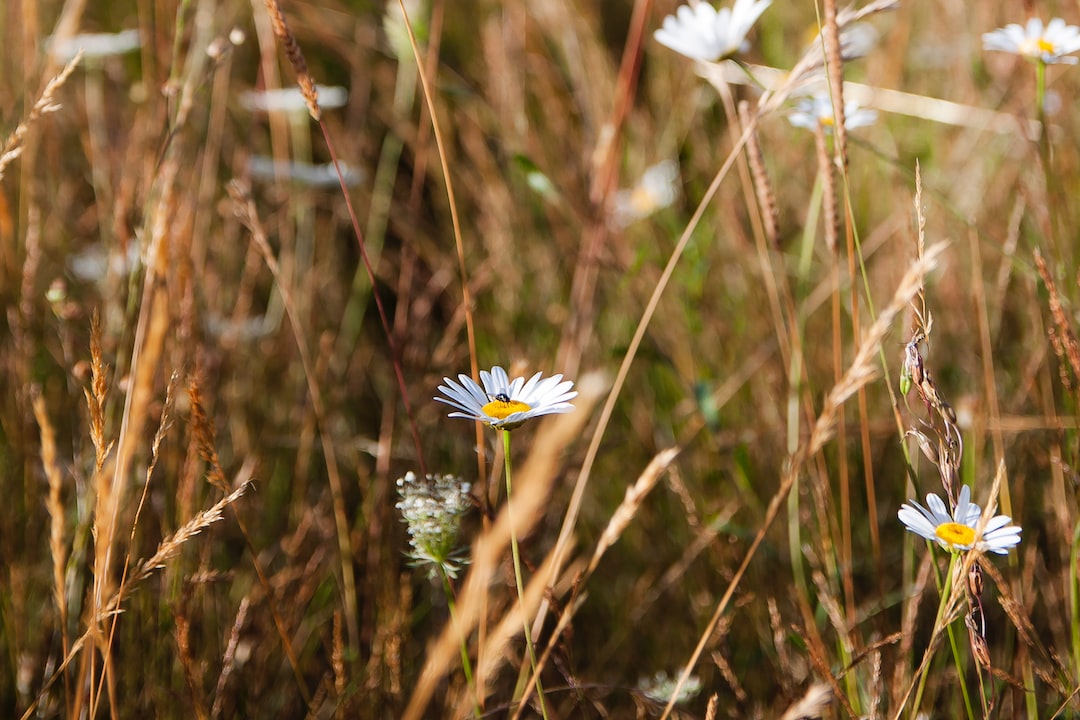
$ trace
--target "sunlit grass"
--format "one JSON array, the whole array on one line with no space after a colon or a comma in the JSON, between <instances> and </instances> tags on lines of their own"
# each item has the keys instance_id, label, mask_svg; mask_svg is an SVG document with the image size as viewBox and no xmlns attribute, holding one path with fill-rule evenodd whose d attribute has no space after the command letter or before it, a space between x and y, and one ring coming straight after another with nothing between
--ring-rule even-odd
<instances>
[{"instance_id":1,"label":"sunlit grass","mask_svg":"<svg viewBox=\"0 0 1080 720\"><path fill-rule=\"evenodd\" d=\"M0 338L0 546L0 716L7 717L851 717L1069 717L1080 714L1080 593L1077 579L1080 362L1075 193L1080 183L1072 29L1007 48L983 35L1026 18L1013 7L872 3L857 22L840 7L742 4L757 21L711 37L670 20L676 3L407 3L411 39L397 0L377 8L358 3L125 2L0 7L0 65ZM499 365L516 378L561 375L575 384L574 411L504 432L452 418L434 398L443 379ZM402 516L396 478L457 477L450 544L419 548ZM934 492L952 539L955 556L905 530L897 511ZM997 543L1001 515L1024 530L1005 556L979 552L977 518L951 515L963 487ZM538 409L509 393L480 393L466 410L481 421ZM844 90L816 69L831 52L833 16L844 60ZM1075 23L1074 8L1045 6L1036 15ZM264 89L293 109L251 102Z\"/></svg>"}]
</instances>

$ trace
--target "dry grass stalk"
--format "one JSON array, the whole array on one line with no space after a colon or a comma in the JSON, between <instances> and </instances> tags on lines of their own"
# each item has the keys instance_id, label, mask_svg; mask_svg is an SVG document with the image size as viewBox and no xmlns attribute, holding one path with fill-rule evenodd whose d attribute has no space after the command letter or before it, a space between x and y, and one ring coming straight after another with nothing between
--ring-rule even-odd
<instances>
[{"instance_id":1,"label":"dry grass stalk","mask_svg":"<svg viewBox=\"0 0 1080 720\"><path fill-rule=\"evenodd\" d=\"M32 399L33 411L40 430L41 449L40 454L49 489L46 501L46 508L50 517L50 528L49 547L52 560L54 599L56 603L62 640L63 653L68 651L67 618L67 605L65 589L65 570L67 559L66 544L64 538L64 508L62 500L62 475L57 459L56 436L55 430L47 414L44 401L38 392L34 392Z\"/></svg>"},{"instance_id":2,"label":"dry grass stalk","mask_svg":"<svg viewBox=\"0 0 1080 720\"><path fill-rule=\"evenodd\" d=\"M321 109L318 103L318 96L316 84L309 72L305 57L289 27L285 17L278 4L277 0L264 0L264 4L267 10L275 34L281 42L297 77L297 82L308 108L310 116L318 122L321 118Z\"/></svg>"},{"instance_id":3,"label":"dry grass stalk","mask_svg":"<svg viewBox=\"0 0 1080 720\"><path fill-rule=\"evenodd\" d=\"M340 609L335 609L333 617L332 636L332 648L331 663L334 675L334 684L335 696L337 700L335 716L338 720L343 720L345 708L344 700L346 686L345 663L345 650L343 636L341 613Z\"/></svg>"},{"instance_id":4,"label":"dry grass stalk","mask_svg":"<svg viewBox=\"0 0 1080 720\"><path fill-rule=\"evenodd\" d=\"M39 205L35 202L30 204L27 211L27 226L25 238L25 254L21 271L21 283L19 303L19 313L10 315L11 337L14 354L13 361L21 383L26 384L30 383L30 368L34 351L27 344L27 322L36 315L35 309L40 297L35 284L42 256L41 239L41 214ZM19 398L21 402L26 398Z\"/></svg>"},{"instance_id":5,"label":"dry grass stalk","mask_svg":"<svg viewBox=\"0 0 1080 720\"><path fill-rule=\"evenodd\" d=\"M706 717L705 720L715 720L718 709L718 695L714 694L710 698L707 707Z\"/></svg>"},{"instance_id":6,"label":"dry grass stalk","mask_svg":"<svg viewBox=\"0 0 1080 720\"><path fill-rule=\"evenodd\" d=\"M819 676L825 679L825 684L831 691L831 695L841 707L845 716L850 717L857 717L854 709L843 688L840 684L838 676L834 673L827 654L828 650L824 644L816 628L803 627L797 631L806 647L806 653L811 665Z\"/></svg>"},{"instance_id":7,"label":"dry grass stalk","mask_svg":"<svg viewBox=\"0 0 1080 720\"><path fill-rule=\"evenodd\" d=\"M832 692L828 686L822 683L815 683L809 687L801 699L790 706L781 717L781 720L800 720L804 718L821 718L832 700Z\"/></svg>"},{"instance_id":8,"label":"dry grass stalk","mask_svg":"<svg viewBox=\"0 0 1080 720\"><path fill-rule=\"evenodd\" d=\"M153 556L139 564L129 584L124 588L122 593L118 592L106 605L105 611L110 612L118 608L120 604L136 585L151 576L154 571L163 567L170 560L178 555L182 546L211 525L221 520L225 509L245 494L252 486L251 481L245 481L234 491L207 509L200 512L169 537L162 540Z\"/></svg>"},{"instance_id":9,"label":"dry grass stalk","mask_svg":"<svg viewBox=\"0 0 1080 720\"><path fill-rule=\"evenodd\" d=\"M188 589L185 589L184 597L173 610L173 617L175 625L174 635L176 643L178 658L190 696L191 704L194 708L198 720L207 720L201 688L201 677L192 654L190 640L191 622L186 610Z\"/></svg>"},{"instance_id":10,"label":"dry grass stalk","mask_svg":"<svg viewBox=\"0 0 1080 720\"><path fill-rule=\"evenodd\" d=\"M245 624L249 605L249 597L245 596L241 601L231 628L225 651L222 660L222 668L215 688L214 701L211 710L211 718L216 718L221 716L224 694L231 676L234 671L236 663L236 654L240 638L240 634Z\"/></svg>"},{"instance_id":11,"label":"dry grass stalk","mask_svg":"<svg viewBox=\"0 0 1080 720\"><path fill-rule=\"evenodd\" d=\"M82 59L81 50L68 63L64 68L47 83L40 96L26 117L6 139L3 147L0 151L0 181L4 176L6 167L20 156L23 148L23 141L28 131L41 116L56 112L62 108L55 100L55 96Z\"/></svg>"},{"instance_id":12,"label":"dry grass stalk","mask_svg":"<svg viewBox=\"0 0 1080 720\"><path fill-rule=\"evenodd\" d=\"M725 681L731 689L736 699L740 704L744 704L748 702L749 698L732 667L723 654L718 651L714 651L711 655L711 659Z\"/></svg>"},{"instance_id":13,"label":"dry grass stalk","mask_svg":"<svg viewBox=\"0 0 1080 720\"><path fill-rule=\"evenodd\" d=\"M613 514L599 539L583 579L587 578L596 569L602 556L618 539L637 513L649 492L654 488L662 474L679 453L679 448L668 448L657 454L639 476L635 483L627 488L623 501Z\"/></svg>"},{"instance_id":14,"label":"dry grass stalk","mask_svg":"<svg viewBox=\"0 0 1080 720\"><path fill-rule=\"evenodd\" d=\"M835 151L839 166L845 170L848 161L843 84L843 59L841 55L840 27L838 21L836 0L823 0L824 26L821 32L828 76L830 96L833 108Z\"/></svg>"},{"instance_id":15,"label":"dry grass stalk","mask_svg":"<svg viewBox=\"0 0 1080 720\"><path fill-rule=\"evenodd\" d=\"M925 276L937 266L939 256L947 248L947 243L939 243L928 248L925 254L911 265L901 280L888 305L883 309L874 323L865 334L857 353L845 375L828 394L825 405L814 426L809 446L810 455L817 453L832 436L835 429L836 411L850 396L877 376L877 368L874 362L886 334L895 318L911 301L922 287Z\"/></svg>"},{"instance_id":16,"label":"dry grass stalk","mask_svg":"<svg viewBox=\"0 0 1080 720\"><path fill-rule=\"evenodd\" d=\"M160 448L166 434L171 425L171 414L174 404L174 394L180 373L174 372L171 376L166 389L166 397L163 404L159 423L151 445L151 457L146 470L143 488L132 525L129 546L134 546L134 538L136 529L147 498L151 480L159 459ZM228 491L227 486L224 491Z\"/></svg>"},{"instance_id":17,"label":"dry grass stalk","mask_svg":"<svg viewBox=\"0 0 1080 720\"><path fill-rule=\"evenodd\" d=\"M216 448L214 427L206 412L202 396L200 378L194 374L189 381L187 391L189 403L190 423L200 457L207 463L208 467L206 475L207 481L214 487L223 492L228 492L230 488L229 483L222 470Z\"/></svg>"},{"instance_id":18,"label":"dry grass stalk","mask_svg":"<svg viewBox=\"0 0 1080 720\"><path fill-rule=\"evenodd\" d=\"M902 657L914 657L915 630L921 602L930 581L932 562L931 554L926 554L921 563L911 591L902 607L901 626L900 632L901 636L898 655ZM902 690L911 680L911 669L909 663L896 663L890 685L893 691L890 697L890 706L900 706Z\"/></svg>"},{"instance_id":19,"label":"dry grass stalk","mask_svg":"<svg viewBox=\"0 0 1080 720\"><path fill-rule=\"evenodd\" d=\"M760 68L766 72L759 76L759 66L750 66L753 77L764 83L766 89L759 104L759 114L766 114L779 109L794 92L805 87L808 82L817 82L819 78L814 72L820 67L822 60L821 47L811 46L790 71L769 72L770 68ZM834 20L838 32L846 26L872 14L894 9L898 4L898 0L876 0L857 10L837 13ZM712 64L707 68L699 64L697 70L706 74L718 73L727 77L723 64ZM744 71L742 77L733 81L741 83L748 82ZM829 64L840 67L840 63L829 60ZM841 49L837 38L836 44L837 52ZM835 119L839 123L843 113Z\"/></svg>"},{"instance_id":20,"label":"dry grass stalk","mask_svg":"<svg viewBox=\"0 0 1080 720\"><path fill-rule=\"evenodd\" d=\"M777 247L779 242L779 212L775 194L764 161L756 127L751 121L752 115L748 101L739 101L738 108L741 125L750 129L746 142L745 151L753 182L754 192L757 199L766 237L773 247Z\"/></svg>"},{"instance_id":21,"label":"dry grass stalk","mask_svg":"<svg viewBox=\"0 0 1080 720\"><path fill-rule=\"evenodd\" d=\"M1049 306L1054 322L1054 329L1050 331L1050 339L1055 352L1059 360L1066 359L1073 372L1073 376L1080 381L1080 344L1070 324L1055 283L1040 250L1036 248L1034 252L1034 258L1037 269L1047 289ZM1060 375L1063 383L1068 389L1073 387L1062 367Z\"/></svg>"},{"instance_id":22,"label":"dry grass stalk","mask_svg":"<svg viewBox=\"0 0 1080 720\"><path fill-rule=\"evenodd\" d=\"M871 668L870 691L869 710L868 717L873 720L879 717L879 709L884 696L882 678L883 680L882 667L882 653L876 650L871 653Z\"/></svg>"},{"instance_id":23,"label":"dry grass stalk","mask_svg":"<svg viewBox=\"0 0 1080 720\"><path fill-rule=\"evenodd\" d=\"M822 198L825 240L827 248L835 257L838 251L838 239L840 227L837 199L837 181L833 160L830 156L828 149L828 142L824 127L819 123L814 126L815 152L823 191Z\"/></svg>"},{"instance_id":24,"label":"dry grass stalk","mask_svg":"<svg viewBox=\"0 0 1080 720\"><path fill-rule=\"evenodd\" d=\"M91 441L95 448L95 475L102 472L107 457L113 446L112 442L107 442L105 436L105 427L104 408L108 393L107 366L103 360L101 344L102 334L100 318L96 309L91 316L90 350L91 387L84 390L88 409L90 424L89 430Z\"/></svg>"}]
</instances>

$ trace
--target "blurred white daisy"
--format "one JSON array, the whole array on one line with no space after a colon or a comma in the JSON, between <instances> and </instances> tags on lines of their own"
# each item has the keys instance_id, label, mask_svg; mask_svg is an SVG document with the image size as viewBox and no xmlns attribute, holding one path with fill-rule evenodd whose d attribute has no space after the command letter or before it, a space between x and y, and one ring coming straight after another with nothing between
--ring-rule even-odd
<instances>
[{"instance_id":1,"label":"blurred white daisy","mask_svg":"<svg viewBox=\"0 0 1080 720\"><path fill-rule=\"evenodd\" d=\"M81 50L85 59L102 58L123 54L138 49L141 45L141 38L140 31L136 29L130 29L115 33L86 33L59 40L48 38L47 43L50 52L56 60L63 62L68 62Z\"/></svg>"},{"instance_id":2,"label":"blurred white daisy","mask_svg":"<svg viewBox=\"0 0 1080 720\"><path fill-rule=\"evenodd\" d=\"M300 161L277 160L266 156L253 155L248 160L248 169L253 179L269 182L281 180L318 188L339 188L339 178L333 164L313 164ZM364 172L349 165L343 161L338 161L346 185L352 187L364 180Z\"/></svg>"},{"instance_id":3,"label":"blurred white daisy","mask_svg":"<svg viewBox=\"0 0 1080 720\"><path fill-rule=\"evenodd\" d=\"M1011 524L1011 518L1004 515L996 515L987 522L980 539L976 543L976 531L981 515L981 509L977 504L970 502L970 486L963 485L954 512L950 514L943 500L935 494L927 494L927 508L912 500L903 505L897 515L908 530L937 543L951 552L965 551L977 547L982 551L1005 554L1020 542L1021 528Z\"/></svg>"},{"instance_id":4,"label":"blurred white daisy","mask_svg":"<svg viewBox=\"0 0 1080 720\"><path fill-rule=\"evenodd\" d=\"M1042 20L1038 18L1030 18L1025 26L1014 23L982 35L984 49L1014 53L1033 61L1038 61L1044 64L1076 64L1080 59L1068 56L1080 49L1080 27L1069 25L1061 18L1054 18L1044 27Z\"/></svg>"},{"instance_id":5,"label":"blurred white daisy","mask_svg":"<svg viewBox=\"0 0 1080 720\"><path fill-rule=\"evenodd\" d=\"M457 382L448 378L437 388L446 397L435 397L434 399L457 408L458 412L449 413L448 417L457 417L481 421L494 428L508 430L516 428L531 418L549 414L569 413L575 408L568 401L577 396L572 381L563 381L560 373L544 379L539 371L526 381L522 376L511 381L503 367L496 366L490 371L480 371L483 388L465 374L459 374Z\"/></svg>"},{"instance_id":6,"label":"blurred white daisy","mask_svg":"<svg viewBox=\"0 0 1080 720\"><path fill-rule=\"evenodd\" d=\"M248 110L267 112L294 112L298 114L304 114L308 112L307 102L298 86L278 89L246 91L240 94L240 104ZM318 85L317 89L320 107L325 110L343 107L348 100L348 92L344 87Z\"/></svg>"},{"instance_id":7,"label":"blurred white daisy","mask_svg":"<svg viewBox=\"0 0 1080 720\"><path fill-rule=\"evenodd\" d=\"M702 683L699 677L695 675L689 676L676 697L674 692L678 682L678 676L670 676L664 671L659 671L651 678L642 678L638 684L638 690L646 697L658 703L668 703L674 695L677 703L685 703L695 698L700 692L702 688Z\"/></svg>"},{"instance_id":8,"label":"blurred white daisy","mask_svg":"<svg viewBox=\"0 0 1080 720\"><path fill-rule=\"evenodd\" d=\"M771 4L771 0L735 0L734 7L717 10L707 2L699 2L692 6L684 5L677 8L675 15L665 17L661 28L655 31L654 36L657 41L669 48L692 59L710 62L722 60L750 48L745 36L763 12Z\"/></svg>"},{"instance_id":9,"label":"blurred white daisy","mask_svg":"<svg viewBox=\"0 0 1080 720\"><path fill-rule=\"evenodd\" d=\"M655 212L672 204L678 195L679 166L674 160L665 160L649 167L643 174L635 187L628 189L621 189L615 193L613 208L613 220L616 226L624 228L634 221L648 216Z\"/></svg>"},{"instance_id":10,"label":"blurred white daisy","mask_svg":"<svg viewBox=\"0 0 1080 720\"><path fill-rule=\"evenodd\" d=\"M835 122L831 97L826 93L818 93L811 97L802 98L791 112L788 118L790 123L794 126L813 130L820 126L828 133L832 133ZM877 112L872 109L863 108L853 101L848 101L844 103L845 128L849 130L856 128L873 124L877 118Z\"/></svg>"}]
</instances>

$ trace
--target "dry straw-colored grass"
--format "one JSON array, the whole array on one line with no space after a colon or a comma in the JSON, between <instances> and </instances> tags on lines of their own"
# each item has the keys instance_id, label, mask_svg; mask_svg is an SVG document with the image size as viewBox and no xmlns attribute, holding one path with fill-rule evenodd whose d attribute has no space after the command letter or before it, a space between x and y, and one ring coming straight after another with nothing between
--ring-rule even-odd
<instances>
[{"instance_id":1,"label":"dry straw-colored grass","mask_svg":"<svg viewBox=\"0 0 1080 720\"><path fill-rule=\"evenodd\" d=\"M1073 107L1080 75L1068 66L1049 67L1050 112L1034 112L1033 66L1008 54L982 52L980 33L1022 18L1009 6L881 0L854 7L773 5L755 27L743 64L690 62L651 37L675 2L531 3L208 1L92 4L76 1L0 6L0 138L0 490L4 577L0 584L0 717L534 717L540 685L550 717L1052 717L1080 713L1080 620L1077 561L1080 413L1074 194L1080 161ZM514 430L513 528L491 429L449 419L431 399L440 378L500 364L519 375L562 373L577 383L576 412ZM408 565L406 532L395 511L394 480L409 471L457 474L472 482L476 508L460 531L470 562L444 586ZM987 512L1007 513L1025 530L1008 558L966 554L942 604L946 560L895 522L899 503L933 492L953 496L966 483ZM849 100L880 111L874 127L805 134L784 119L794 98L826 87L838 117ZM637 178L660 162L679 167L672 203L626 225L614 210L628 196L648 205ZM137 28L142 45L121 56L87 52L65 64L51 43ZM242 99L247 90L293 90L295 110L250 110ZM684 702L645 692L661 676L702 691ZM857 23L878 35L865 59L853 55L847 32ZM298 168L334 168L337 184L306 184ZM519 547L525 592L519 602L510 554L512 536ZM536 684L523 627L536 642ZM1036 10L1078 20L1066 6Z\"/></svg>"}]
</instances>

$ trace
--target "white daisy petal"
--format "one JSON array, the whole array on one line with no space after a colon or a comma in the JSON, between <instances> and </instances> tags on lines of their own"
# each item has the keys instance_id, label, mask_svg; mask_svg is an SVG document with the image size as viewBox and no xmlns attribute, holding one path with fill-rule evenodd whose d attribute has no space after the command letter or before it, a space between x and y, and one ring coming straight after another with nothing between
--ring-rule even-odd
<instances>
[{"instance_id":1,"label":"white daisy petal","mask_svg":"<svg viewBox=\"0 0 1080 720\"><path fill-rule=\"evenodd\" d=\"M931 522L926 516L920 507L914 507L904 504L898 514L899 519L913 532L927 539L933 539L936 528L936 523Z\"/></svg>"},{"instance_id":2,"label":"white daisy petal","mask_svg":"<svg viewBox=\"0 0 1080 720\"><path fill-rule=\"evenodd\" d=\"M926 497L927 505L933 513L933 518L940 522L943 518L951 520L952 519L943 500L935 494L930 493Z\"/></svg>"}]
</instances>

